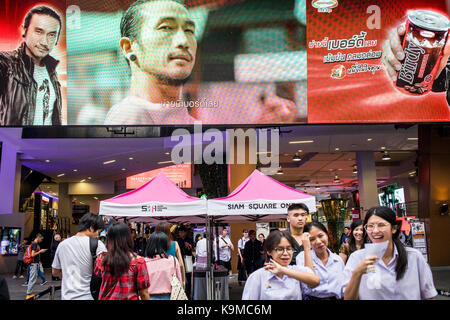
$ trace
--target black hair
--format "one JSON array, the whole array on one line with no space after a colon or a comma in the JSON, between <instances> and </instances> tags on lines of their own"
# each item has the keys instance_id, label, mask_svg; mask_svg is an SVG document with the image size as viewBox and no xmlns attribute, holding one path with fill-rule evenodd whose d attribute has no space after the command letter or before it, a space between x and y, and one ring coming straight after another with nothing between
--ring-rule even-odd
<instances>
[{"instance_id":1,"label":"black hair","mask_svg":"<svg viewBox=\"0 0 450 320\"><path fill-rule=\"evenodd\" d=\"M141 6L147 3L155 1L156 0L137 0L129 6L123 15L120 24L120 29L121 37L127 37L132 40L137 39L139 35L140 25L142 18L141 10ZM183 1L171 0L181 4L183 4Z\"/></svg>"},{"instance_id":2,"label":"black hair","mask_svg":"<svg viewBox=\"0 0 450 320\"><path fill-rule=\"evenodd\" d=\"M24 20L24 24L25 33L26 33L30 24L33 15L36 14L46 15L56 19L59 23L60 27L57 38L59 38L60 33L62 28L62 21L61 17L55 10L50 7L42 5L41 6L37 6L31 9L26 15Z\"/></svg>"},{"instance_id":3,"label":"black hair","mask_svg":"<svg viewBox=\"0 0 450 320\"><path fill-rule=\"evenodd\" d=\"M356 240L353 234L354 230L358 227L363 225L363 221L359 219L356 219L358 220L354 220L351 224L350 229L351 230L348 242L349 246L349 255L358 250L356 246ZM363 229L363 242L361 248L362 249L364 248L364 244L367 236L365 233L364 227Z\"/></svg>"},{"instance_id":4,"label":"black hair","mask_svg":"<svg viewBox=\"0 0 450 320\"><path fill-rule=\"evenodd\" d=\"M407 252L399 238L400 232L400 222L396 220L396 215L393 210L388 207L383 206L371 207L366 214L364 221L365 226L368 222L369 218L374 215L379 217L385 220L390 224L392 228L396 227L396 232L392 235L392 239L395 246L398 252L398 256L395 269L396 273L396 279L397 281L401 279L406 271L408 260Z\"/></svg>"},{"instance_id":5,"label":"black hair","mask_svg":"<svg viewBox=\"0 0 450 320\"><path fill-rule=\"evenodd\" d=\"M81 232L87 230L91 227L95 230L103 230L105 227L103 218L101 216L93 214L94 213L86 213L80 220L78 226L78 232Z\"/></svg>"},{"instance_id":6,"label":"black hair","mask_svg":"<svg viewBox=\"0 0 450 320\"><path fill-rule=\"evenodd\" d=\"M153 258L157 255L158 255L162 258L168 258L168 254L167 254L169 243L169 238L164 232L158 231L151 234L147 242L147 244L145 252L146 257Z\"/></svg>"},{"instance_id":7,"label":"black hair","mask_svg":"<svg viewBox=\"0 0 450 320\"><path fill-rule=\"evenodd\" d=\"M314 227L319 229L326 233L329 239L329 234L327 228L321 223L317 221L311 221L313 222L306 223L304 228L303 230L304 232L308 232Z\"/></svg>"},{"instance_id":8,"label":"black hair","mask_svg":"<svg viewBox=\"0 0 450 320\"><path fill-rule=\"evenodd\" d=\"M113 277L119 277L128 270L130 265L131 259L130 253L133 254L133 243L129 227L123 223L116 223L111 226L108 230L106 241L106 245L107 251L104 255L104 269L110 272Z\"/></svg>"},{"instance_id":9,"label":"black hair","mask_svg":"<svg viewBox=\"0 0 450 320\"><path fill-rule=\"evenodd\" d=\"M295 210L305 210L309 215L309 208L303 203L294 203L289 206L287 210L289 214L289 212Z\"/></svg>"},{"instance_id":10,"label":"black hair","mask_svg":"<svg viewBox=\"0 0 450 320\"><path fill-rule=\"evenodd\" d=\"M292 235L288 232L286 231L275 230L270 232L264 244L264 249L267 254L275 249L280 242L282 238L286 238L292 247L296 246L295 245L295 240Z\"/></svg>"},{"instance_id":11,"label":"black hair","mask_svg":"<svg viewBox=\"0 0 450 320\"><path fill-rule=\"evenodd\" d=\"M37 233L35 237L35 239L40 238L44 238L44 237L41 233Z\"/></svg>"}]
</instances>

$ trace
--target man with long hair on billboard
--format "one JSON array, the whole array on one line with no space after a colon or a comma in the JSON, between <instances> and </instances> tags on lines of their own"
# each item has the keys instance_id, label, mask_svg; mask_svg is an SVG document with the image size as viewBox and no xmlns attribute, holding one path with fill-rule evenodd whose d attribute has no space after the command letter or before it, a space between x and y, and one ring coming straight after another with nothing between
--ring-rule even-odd
<instances>
[{"instance_id":1,"label":"man with long hair on billboard","mask_svg":"<svg viewBox=\"0 0 450 320\"><path fill-rule=\"evenodd\" d=\"M61 125L61 91L56 72L58 61L49 55L57 44L62 26L61 16L53 9L47 6L38 6L31 9L26 15L21 29L23 41L17 49L11 52L0 52L0 125L5 126L52 125Z\"/></svg>"},{"instance_id":2,"label":"man with long hair on billboard","mask_svg":"<svg viewBox=\"0 0 450 320\"><path fill-rule=\"evenodd\" d=\"M122 18L120 26L121 36L120 47L131 69L131 83L128 95L123 101L111 108L105 120L105 124L109 125L138 124L193 124L195 119L189 114L187 108L175 103L181 100L182 87L188 80L194 67L197 48L197 42L195 38L195 25L191 18L188 10L183 6L182 1L170 0L138 0L129 6ZM255 119L257 123L276 122L290 122L294 120L296 107L293 102L276 96L273 100L264 101L264 106L267 110L260 119Z\"/></svg>"}]
</instances>

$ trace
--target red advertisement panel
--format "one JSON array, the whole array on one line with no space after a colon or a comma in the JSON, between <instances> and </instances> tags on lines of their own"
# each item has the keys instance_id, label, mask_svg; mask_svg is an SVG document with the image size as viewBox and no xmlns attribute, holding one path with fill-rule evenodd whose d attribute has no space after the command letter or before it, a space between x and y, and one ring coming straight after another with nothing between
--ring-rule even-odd
<instances>
[{"instance_id":1,"label":"red advertisement panel","mask_svg":"<svg viewBox=\"0 0 450 320\"><path fill-rule=\"evenodd\" d=\"M164 174L174 183L181 188L191 188L191 164L180 164L153 170L139 174L127 177L126 182L126 189L135 189L143 185L155 177L160 173Z\"/></svg>"},{"instance_id":2,"label":"red advertisement panel","mask_svg":"<svg viewBox=\"0 0 450 320\"><path fill-rule=\"evenodd\" d=\"M445 66L450 54L450 45L447 41L448 31L450 27L445 0L416 1L396 0L398 1L308 0L307 5L308 123L414 122L437 122L450 120L450 110L446 96L450 75L450 71Z\"/></svg>"}]
</instances>

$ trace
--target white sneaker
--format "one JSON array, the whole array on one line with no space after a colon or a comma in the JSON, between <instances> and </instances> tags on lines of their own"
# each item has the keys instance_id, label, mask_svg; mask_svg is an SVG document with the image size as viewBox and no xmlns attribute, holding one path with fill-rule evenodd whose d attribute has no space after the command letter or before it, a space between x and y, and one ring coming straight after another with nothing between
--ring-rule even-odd
<instances>
[{"instance_id":1,"label":"white sneaker","mask_svg":"<svg viewBox=\"0 0 450 320\"><path fill-rule=\"evenodd\" d=\"M18 278L24 278L24 276L22 275Z\"/></svg>"},{"instance_id":2,"label":"white sneaker","mask_svg":"<svg viewBox=\"0 0 450 320\"><path fill-rule=\"evenodd\" d=\"M15 274L12 278L12 279L16 279L17 277Z\"/></svg>"}]
</instances>

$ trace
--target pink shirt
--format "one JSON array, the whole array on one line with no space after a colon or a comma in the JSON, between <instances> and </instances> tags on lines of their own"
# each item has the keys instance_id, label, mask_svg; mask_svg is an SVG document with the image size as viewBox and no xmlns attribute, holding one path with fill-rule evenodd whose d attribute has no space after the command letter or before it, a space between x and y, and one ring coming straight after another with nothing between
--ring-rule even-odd
<instances>
[{"instance_id":1,"label":"pink shirt","mask_svg":"<svg viewBox=\"0 0 450 320\"><path fill-rule=\"evenodd\" d=\"M163 294L170 293L172 289L171 283L172 277L175 271L181 285L182 281L180 267L178 260L174 257L169 255L168 259L162 258L158 255L153 258L145 258L149 279L150 287L148 288L149 294Z\"/></svg>"}]
</instances>

